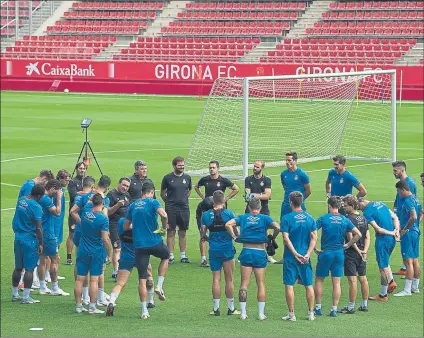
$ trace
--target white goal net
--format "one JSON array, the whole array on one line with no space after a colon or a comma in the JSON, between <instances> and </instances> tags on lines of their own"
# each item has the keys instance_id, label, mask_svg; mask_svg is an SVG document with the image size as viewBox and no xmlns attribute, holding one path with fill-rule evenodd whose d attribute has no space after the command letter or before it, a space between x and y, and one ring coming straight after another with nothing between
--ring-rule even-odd
<instances>
[{"instance_id":1,"label":"white goal net","mask_svg":"<svg viewBox=\"0 0 424 338\"><path fill-rule=\"evenodd\" d=\"M387 161L395 160L396 133L396 114L395 71L371 71L336 74L237 78L221 78L216 80L211 91L190 148L186 169L191 175L202 175L208 172L208 163L212 160L219 160L222 173L237 177L245 177L253 162L257 160L264 160L267 167L284 165L285 152L296 151L300 162L304 162L327 159L337 154L343 155L347 158Z\"/></svg>"}]
</instances>

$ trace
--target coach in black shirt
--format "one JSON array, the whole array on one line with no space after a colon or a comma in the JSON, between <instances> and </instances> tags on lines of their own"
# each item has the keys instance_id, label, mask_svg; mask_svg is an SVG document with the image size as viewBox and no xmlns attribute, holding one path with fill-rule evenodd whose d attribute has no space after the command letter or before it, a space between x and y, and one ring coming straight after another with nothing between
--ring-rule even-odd
<instances>
[{"instance_id":1,"label":"coach in black shirt","mask_svg":"<svg viewBox=\"0 0 424 338\"><path fill-rule=\"evenodd\" d=\"M218 190L225 192L228 187L232 190L230 194L226 196L225 201L227 201L236 195L239 191L238 186L225 177L222 177L219 173L219 161L209 161L209 169L210 175L201 178L194 188L196 192L202 200L198 205L196 211L196 219L199 231L201 226L201 219L203 212L208 211L204 209L208 204L204 202L205 198L212 197L214 192ZM201 258L201 267L209 267L207 262L206 257L207 242L200 239L199 245ZM205 187L205 193L204 196L200 189L201 187Z\"/></svg>"},{"instance_id":2,"label":"coach in black shirt","mask_svg":"<svg viewBox=\"0 0 424 338\"><path fill-rule=\"evenodd\" d=\"M71 179L68 185L69 200L69 209L70 211L74 203L74 200L78 192L82 191L83 185L82 186L83 180L85 176L86 170L86 166L84 162L80 162L75 165L76 175L73 179ZM72 265L72 252L74 244L73 241L73 236L75 229L75 222L69 214L68 219L68 230L69 228L68 236L66 244L67 250L67 256L66 265Z\"/></svg>"},{"instance_id":3,"label":"coach in black shirt","mask_svg":"<svg viewBox=\"0 0 424 338\"><path fill-rule=\"evenodd\" d=\"M268 206L268 202L271 198L271 179L262 174L263 169L266 164L262 161L255 161L253 168L253 175L249 176L245 178L245 196L247 201L254 197L260 198L262 207L260 213L266 215L270 214ZM247 205L246 207L245 213L249 212Z\"/></svg>"},{"instance_id":4,"label":"coach in black shirt","mask_svg":"<svg viewBox=\"0 0 424 338\"><path fill-rule=\"evenodd\" d=\"M145 161L141 160L135 162L134 166L135 172L130 178L131 182L130 181L130 186L128 191L130 198L130 203L141 197L141 193L142 187L144 183L149 182L154 186L152 180L147 177L147 165ZM156 198L156 196L153 197Z\"/></svg>"},{"instance_id":5,"label":"coach in black shirt","mask_svg":"<svg viewBox=\"0 0 424 338\"><path fill-rule=\"evenodd\" d=\"M163 177L161 188L161 197L165 203L165 210L168 216L169 228L167 234L167 245L170 250L170 257L169 262L170 264L174 263L174 257L173 253L174 249L176 227L178 226L179 243L180 251L180 259L181 263L190 263L190 260L186 256L186 232L189 227L190 212L189 207L189 198L192 188L191 177L184 173L184 158L180 157L173 158L172 164L175 171Z\"/></svg>"},{"instance_id":6,"label":"coach in black shirt","mask_svg":"<svg viewBox=\"0 0 424 338\"><path fill-rule=\"evenodd\" d=\"M130 179L126 177L122 177L119 181L119 183L117 187L109 192L106 196L109 198L110 202L108 210L109 222L109 229L110 237L113 249L113 254L112 258L113 268L112 278L116 278L118 270L118 264L120 256L121 248L120 237L118 233L117 225L120 218L126 216L127 210L130 203L130 197L128 191L130 184Z\"/></svg>"}]
</instances>

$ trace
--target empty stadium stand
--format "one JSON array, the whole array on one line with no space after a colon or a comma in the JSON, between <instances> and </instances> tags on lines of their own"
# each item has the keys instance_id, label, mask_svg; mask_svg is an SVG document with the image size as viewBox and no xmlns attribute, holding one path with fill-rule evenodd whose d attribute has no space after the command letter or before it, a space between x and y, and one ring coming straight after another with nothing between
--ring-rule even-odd
<instances>
[{"instance_id":1,"label":"empty stadium stand","mask_svg":"<svg viewBox=\"0 0 424 338\"><path fill-rule=\"evenodd\" d=\"M263 63L376 63L392 64L398 62L418 43L422 43L424 32L424 1L332 1L309 28L301 25L302 20L307 21L316 1L308 0L296 1L258 0L200 1L115 1L73 1L72 5L59 19L48 26L43 35L26 36L2 50L2 56L17 58L32 58L37 57L75 59L102 59L158 61L219 61L240 62L259 61ZM15 26L22 27L30 11L28 1L19 1L19 21L15 20L15 1L1 1L1 36L14 36ZM181 9L173 10L175 3L187 3ZM32 9L37 8L41 1L32 1ZM154 24L159 25L158 31L153 30ZM422 64L422 57L415 60Z\"/></svg>"}]
</instances>

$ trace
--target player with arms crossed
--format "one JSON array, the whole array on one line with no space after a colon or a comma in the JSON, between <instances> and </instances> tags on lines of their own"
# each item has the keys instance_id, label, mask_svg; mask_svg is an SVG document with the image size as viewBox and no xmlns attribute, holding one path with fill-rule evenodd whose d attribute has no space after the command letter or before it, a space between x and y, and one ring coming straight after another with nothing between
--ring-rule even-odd
<instances>
[{"instance_id":1,"label":"player with arms crossed","mask_svg":"<svg viewBox=\"0 0 424 338\"><path fill-rule=\"evenodd\" d=\"M123 225L125 221L125 217L121 217L118 222L117 229L120 238L121 246L121 255L119 260L119 264L116 284L113 288L110 296L110 300L106 312L106 316L114 316L114 308L120 293L127 283L130 275L134 267L136 267L135 262L135 249L133 243L133 234L131 229L124 231ZM155 306L153 298L154 293L153 288L154 287L153 282L151 265L149 263L148 268L148 276L146 284L147 286L148 301L147 308L154 308Z\"/></svg>"},{"instance_id":2,"label":"player with arms crossed","mask_svg":"<svg viewBox=\"0 0 424 338\"><path fill-rule=\"evenodd\" d=\"M318 230L322 228L321 243L321 250L315 250L318 254L318 259L316 267L315 294L316 300L316 304L314 312L316 315L322 316L321 303L323 292L323 283L325 278L331 273L333 287L332 306L329 316L333 317L337 317L337 308L341 294L340 279L343 274L343 269L345 257L344 254L344 249L347 249L355 243L361 238L361 233L352 223L352 222L338 212L341 205L340 198L333 196L327 200L329 213L319 217L316 223ZM345 244L345 234L352 231L353 235L351 240Z\"/></svg>"},{"instance_id":3,"label":"player with arms crossed","mask_svg":"<svg viewBox=\"0 0 424 338\"><path fill-rule=\"evenodd\" d=\"M400 240L402 257L406 266L405 285L404 290L394 295L395 296L409 296L413 293L419 293L420 266L418 256L419 258L419 253L420 233L419 224L422 219L422 207L418 199L410 190L410 184L404 180L400 180L396 185L399 197L403 199L402 208L400 214Z\"/></svg>"},{"instance_id":4,"label":"player with arms crossed","mask_svg":"<svg viewBox=\"0 0 424 338\"><path fill-rule=\"evenodd\" d=\"M301 207L304 212L306 209L304 202L311 194L311 186L309 178L305 171L298 167L297 166L297 161L298 157L296 152L287 152L286 155L286 163L287 169L282 172L280 176L282 185L284 190L284 199L282 203L280 218L281 219L286 215L292 212L292 210L289 197L291 192L297 191L301 193L303 197L303 201Z\"/></svg>"},{"instance_id":5,"label":"player with arms crossed","mask_svg":"<svg viewBox=\"0 0 424 338\"><path fill-rule=\"evenodd\" d=\"M376 259L380 271L381 281L381 290L379 294L368 299L371 300L384 302L388 302L388 293L392 293L396 289L397 285L394 280L389 261L397 240L399 240L399 221L395 213L392 212L384 203L377 201L369 201L364 198L359 198L358 200L360 208L363 212L363 215L368 223L373 227L376 233L375 242Z\"/></svg>"},{"instance_id":6,"label":"player with arms crossed","mask_svg":"<svg viewBox=\"0 0 424 338\"><path fill-rule=\"evenodd\" d=\"M118 263L120 256L121 250L121 246L120 237L118 231L118 222L121 218L126 216L127 209L130 204L130 197L128 193L128 190L130 186L130 179L125 177L120 178L118 186L107 194L108 199L109 198L110 202L108 210L110 233L110 238L113 249L113 254L112 259L113 269L112 278L117 278L118 267Z\"/></svg>"},{"instance_id":7,"label":"player with arms crossed","mask_svg":"<svg viewBox=\"0 0 424 338\"><path fill-rule=\"evenodd\" d=\"M235 217L234 213L230 210L225 209L225 205L226 199L223 191L217 189L213 194L213 209L205 212L202 217L201 224L201 237L203 241L209 241L209 260L211 265L211 269L213 277L212 288L212 293L214 306L211 315L219 316L220 312L219 307L221 291L221 270L224 269L225 283L225 291L228 308L227 315L232 315L241 314L234 308L234 281L233 279L235 266L234 261L235 249L232 242L232 238L228 233L225 227L226 223ZM209 230L209 236L206 235Z\"/></svg>"},{"instance_id":8,"label":"player with arms crossed","mask_svg":"<svg viewBox=\"0 0 424 338\"><path fill-rule=\"evenodd\" d=\"M20 302L24 304L31 304L40 302L30 297L30 292L33 279L33 272L37 265L38 260L43 250L43 240L41 224L42 216L42 210L38 202L44 196L45 190L43 184L35 184L32 188L30 194L19 198L17 204L16 209L12 223L12 227L15 235L14 246L15 264L15 268L12 275L12 302ZM23 297L19 296L18 287L23 269L25 270L23 281L24 283Z\"/></svg>"},{"instance_id":9,"label":"player with arms crossed","mask_svg":"<svg viewBox=\"0 0 424 338\"><path fill-rule=\"evenodd\" d=\"M229 178L222 177L219 173L219 161L209 161L209 169L210 175L201 178L198 183L193 188L202 200L198 205L196 212L196 216L197 224L200 231L202 215L205 210L204 209L205 203L202 203L205 198L212 197L214 192L218 190L224 192L227 188L231 188L231 193L225 197L225 207L227 201L236 195L239 191L239 187L228 179ZM207 267L209 266L206 259L206 246L207 242L200 240L199 246L200 250L201 258L201 267ZM205 194L202 193L200 189L201 187L205 187Z\"/></svg>"},{"instance_id":10,"label":"player with arms crossed","mask_svg":"<svg viewBox=\"0 0 424 338\"><path fill-rule=\"evenodd\" d=\"M167 270L170 253L168 248L164 243L158 231L157 215L161 216L162 229L166 231L167 225L167 215L165 211L157 200L153 198L155 190L153 184L145 183L142 188L142 196L131 204L127 212L126 219L123 226L124 231L132 229L133 235L133 243L135 250L135 263L138 271L139 279L139 293L142 309L141 318L146 319L150 317L147 306L147 290L148 268L151 254L161 260L158 269L158 281L155 291L160 301L165 301L165 295L163 289L163 284Z\"/></svg>"},{"instance_id":11,"label":"player with arms crossed","mask_svg":"<svg viewBox=\"0 0 424 338\"><path fill-rule=\"evenodd\" d=\"M341 313L353 314L355 311L355 302L357 294L357 274L361 285L362 299L362 303L358 310L360 311L367 312L368 308L367 304L369 295L369 287L366 274L367 254L370 244L370 233L368 227L368 223L363 216L359 214L359 203L353 195L348 195L343 198L343 200L346 216L361 233L362 236L359 241L345 251L344 273L348 280L349 284L349 304L340 310ZM346 235L345 241L348 242L352 239L352 235L349 231Z\"/></svg>"},{"instance_id":12,"label":"player with arms crossed","mask_svg":"<svg viewBox=\"0 0 424 338\"><path fill-rule=\"evenodd\" d=\"M190 263L190 260L186 257L187 241L186 231L189 229L190 212L188 199L190 195L192 187L191 177L184 173L184 159L181 157L177 157L173 159L172 163L174 170L173 172L164 176L161 185L161 197L165 204L165 209L168 216L169 224L167 235L167 246L169 247L170 253L169 263L174 264L174 250L176 229L178 226L178 230L180 253L180 263Z\"/></svg>"},{"instance_id":13,"label":"player with arms crossed","mask_svg":"<svg viewBox=\"0 0 424 338\"><path fill-rule=\"evenodd\" d=\"M69 296L69 294L60 289L58 283L58 243L55 231L55 221L53 216L60 216L62 205L62 184L57 180L55 179L48 182L45 187L46 192L39 202L43 211L42 223L43 233L43 251L40 260L40 264L38 270L39 271L40 285L39 294L50 294L56 296ZM51 260L50 269L50 275L52 283L52 290L47 288L45 279L46 259L48 256ZM52 198L56 195L56 204L53 204Z\"/></svg>"},{"instance_id":14,"label":"player with arms crossed","mask_svg":"<svg viewBox=\"0 0 424 338\"><path fill-rule=\"evenodd\" d=\"M367 192L364 186L350 171L345 168L346 161L345 157L341 155L338 155L333 158L333 169L330 170L325 185L326 189L327 197L336 196L343 197L347 195L351 195L354 186L358 191L356 197L364 197L367 193ZM343 214L344 212L343 208L341 208L340 213Z\"/></svg>"},{"instance_id":15,"label":"player with arms crossed","mask_svg":"<svg viewBox=\"0 0 424 338\"><path fill-rule=\"evenodd\" d=\"M407 182L410 188L411 193L416 196L416 185L413 179L407 175L406 168L406 163L403 161L394 161L392 165L393 174L396 179ZM404 201L404 198L400 197L397 191L394 203L394 211L399 219L401 218L401 212ZM396 275L406 275L406 267L402 262L402 268L392 274Z\"/></svg>"},{"instance_id":16,"label":"player with arms crossed","mask_svg":"<svg viewBox=\"0 0 424 338\"><path fill-rule=\"evenodd\" d=\"M313 274L310 260L310 256L316 244L317 238L317 232L315 220L306 212L302 210L303 198L303 193L298 191L292 191L289 195L289 201L292 212L282 217L281 224L281 230L285 244L284 251L283 280L285 287L286 300L289 312L287 316L282 317L282 320L292 321L296 321L294 309L294 291L293 287L298 277L298 275L306 291L306 297L308 304L308 320L315 320L314 310L314 290L312 284Z\"/></svg>"},{"instance_id":17,"label":"player with arms crossed","mask_svg":"<svg viewBox=\"0 0 424 338\"><path fill-rule=\"evenodd\" d=\"M267 261L267 254L264 246L268 242L267 231L270 228L274 230L273 235L273 240L277 237L280 229L279 225L271 217L261 214L261 200L254 196L249 202L248 207L249 213L241 215L227 222L225 226L228 232L235 241L239 243L243 243L243 248L239 256L241 275L241 283L239 293L239 298L241 314L240 319L247 319L246 305L247 297L247 289L250 281L252 270L255 275L257 284L258 316L259 320L265 320L266 317L264 313L266 297L265 280ZM240 232L238 236L235 236L236 226L240 226Z\"/></svg>"},{"instance_id":18,"label":"player with arms crossed","mask_svg":"<svg viewBox=\"0 0 424 338\"><path fill-rule=\"evenodd\" d=\"M75 296L76 308L77 313L87 312L87 309L83 307L82 301L83 283L89 272L90 276L90 287L89 291L90 297L90 301L88 310L89 314L102 314L105 312L96 308L96 303L98 295L98 290L99 278L103 273L103 267L106 257L106 246L109 242L109 220L102 211L104 207L104 201L101 193L97 193L92 196L91 202L93 207L86 208L82 211L80 228L81 236L77 252L76 267L77 275L74 292Z\"/></svg>"}]
</instances>

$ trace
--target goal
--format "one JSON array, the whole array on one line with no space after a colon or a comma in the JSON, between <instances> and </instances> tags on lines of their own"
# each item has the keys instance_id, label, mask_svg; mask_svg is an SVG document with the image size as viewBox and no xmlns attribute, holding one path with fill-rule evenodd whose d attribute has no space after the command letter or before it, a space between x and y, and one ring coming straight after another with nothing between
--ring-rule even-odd
<instances>
[{"instance_id":1,"label":"goal","mask_svg":"<svg viewBox=\"0 0 424 338\"><path fill-rule=\"evenodd\" d=\"M371 71L307 75L269 76L238 78L220 78L215 81L191 144L185 170L192 175L202 175L208 173L208 163L212 160L219 160L221 172L229 176L241 178L246 177L255 160L264 160L267 167L284 166L285 152L296 151L299 158L298 163L328 159L338 154L344 155L347 159L357 159L379 161L391 161L396 159L396 70L376 70Z\"/></svg>"}]
</instances>

